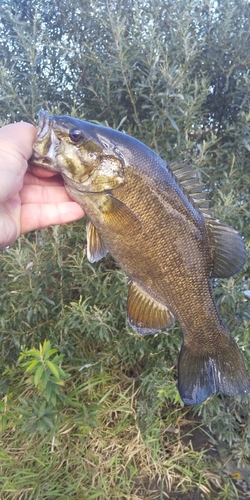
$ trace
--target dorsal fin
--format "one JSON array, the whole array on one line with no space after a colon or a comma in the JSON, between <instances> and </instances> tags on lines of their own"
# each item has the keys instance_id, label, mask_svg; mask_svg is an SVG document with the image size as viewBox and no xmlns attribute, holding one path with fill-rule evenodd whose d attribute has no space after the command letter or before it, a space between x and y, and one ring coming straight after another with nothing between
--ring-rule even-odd
<instances>
[{"instance_id":1,"label":"dorsal fin","mask_svg":"<svg viewBox=\"0 0 250 500\"><path fill-rule=\"evenodd\" d=\"M191 199L194 205L199 208L202 213L206 214L211 215L211 211L209 209L209 202L206 197L206 193L203 185L200 180L200 177L198 171L194 170L190 167L190 163L186 160L181 162L177 161L173 161L168 164L171 171L176 178L178 182L187 196Z\"/></svg>"}]
</instances>

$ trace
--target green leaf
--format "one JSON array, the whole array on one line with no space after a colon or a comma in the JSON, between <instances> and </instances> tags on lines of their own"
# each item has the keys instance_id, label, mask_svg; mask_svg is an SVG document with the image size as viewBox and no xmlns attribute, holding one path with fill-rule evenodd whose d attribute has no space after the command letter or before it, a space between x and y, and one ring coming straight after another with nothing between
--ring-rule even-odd
<instances>
[{"instance_id":1,"label":"green leaf","mask_svg":"<svg viewBox=\"0 0 250 500\"><path fill-rule=\"evenodd\" d=\"M5 414L1 415L0 415L1 431L4 432L6 428L8 419L7 420L7 415Z\"/></svg>"},{"instance_id":2,"label":"green leaf","mask_svg":"<svg viewBox=\"0 0 250 500\"><path fill-rule=\"evenodd\" d=\"M43 344L40 344L40 351L43 357L44 357L44 356L46 352L48 346L48 349L50 349L50 344L49 340L47 343L46 339L45 339Z\"/></svg>"},{"instance_id":3,"label":"green leaf","mask_svg":"<svg viewBox=\"0 0 250 500\"><path fill-rule=\"evenodd\" d=\"M48 360L46 360L45 363L48 367L53 375L58 379L60 378L59 373L58 367L52 362Z\"/></svg>"},{"instance_id":4,"label":"green leaf","mask_svg":"<svg viewBox=\"0 0 250 500\"><path fill-rule=\"evenodd\" d=\"M54 348L54 349L47 350L45 354L44 355L44 359L46 360L53 354L57 352L57 349Z\"/></svg>"},{"instance_id":5,"label":"green leaf","mask_svg":"<svg viewBox=\"0 0 250 500\"><path fill-rule=\"evenodd\" d=\"M53 429L55 425L54 421L47 416L44 416L43 418L43 422L45 422L45 423L49 429Z\"/></svg>"},{"instance_id":6,"label":"green leaf","mask_svg":"<svg viewBox=\"0 0 250 500\"><path fill-rule=\"evenodd\" d=\"M52 392L52 387L51 383L48 383L46 386L45 390L44 391L44 396L47 402L51 402L51 397L53 393Z\"/></svg>"},{"instance_id":7,"label":"green leaf","mask_svg":"<svg viewBox=\"0 0 250 500\"><path fill-rule=\"evenodd\" d=\"M43 375L44 369L43 365L41 363L37 369L35 374L34 377L34 385L37 387L38 384L41 379L42 375Z\"/></svg>"},{"instance_id":8,"label":"green leaf","mask_svg":"<svg viewBox=\"0 0 250 500\"><path fill-rule=\"evenodd\" d=\"M25 373L29 373L29 372L33 371L33 370L37 365L40 361L36 359L36 360L31 361L26 363L23 363L22 366L28 365L25 371Z\"/></svg>"},{"instance_id":9,"label":"green leaf","mask_svg":"<svg viewBox=\"0 0 250 500\"><path fill-rule=\"evenodd\" d=\"M167 116L173 128L178 132L180 132L179 128L176 123L174 119L168 114L166 113Z\"/></svg>"},{"instance_id":10,"label":"green leaf","mask_svg":"<svg viewBox=\"0 0 250 500\"><path fill-rule=\"evenodd\" d=\"M59 365L58 367L59 377L63 379L66 379L70 377L70 374L66 373Z\"/></svg>"},{"instance_id":11,"label":"green leaf","mask_svg":"<svg viewBox=\"0 0 250 500\"><path fill-rule=\"evenodd\" d=\"M46 387L48 383L50 377L50 373L48 369L44 369L41 377L41 382L43 389L43 391Z\"/></svg>"},{"instance_id":12,"label":"green leaf","mask_svg":"<svg viewBox=\"0 0 250 500\"><path fill-rule=\"evenodd\" d=\"M60 363L65 356L64 354L62 354L54 356L53 360L53 364L54 363L57 365Z\"/></svg>"},{"instance_id":13,"label":"green leaf","mask_svg":"<svg viewBox=\"0 0 250 500\"><path fill-rule=\"evenodd\" d=\"M26 350L22 353L20 355L18 359L19 360L29 357L35 357L39 359L41 358L41 354L39 350L35 349L28 349L30 350Z\"/></svg>"}]
</instances>

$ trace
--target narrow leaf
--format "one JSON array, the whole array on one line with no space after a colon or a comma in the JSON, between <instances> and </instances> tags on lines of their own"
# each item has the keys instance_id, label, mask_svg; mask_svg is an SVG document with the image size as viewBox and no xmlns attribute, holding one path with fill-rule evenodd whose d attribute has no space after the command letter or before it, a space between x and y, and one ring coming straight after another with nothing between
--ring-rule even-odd
<instances>
[{"instance_id":1,"label":"narrow leaf","mask_svg":"<svg viewBox=\"0 0 250 500\"><path fill-rule=\"evenodd\" d=\"M23 363L23 366L27 365L27 367L25 371L25 373L29 373L29 372L33 371L34 367L39 363L39 360L36 359L27 363Z\"/></svg>"},{"instance_id":2,"label":"narrow leaf","mask_svg":"<svg viewBox=\"0 0 250 500\"><path fill-rule=\"evenodd\" d=\"M59 379L59 374L58 367L53 363L49 360L46 360L45 362L48 367L53 375L58 379Z\"/></svg>"},{"instance_id":3,"label":"narrow leaf","mask_svg":"<svg viewBox=\"0 0 250 500\"><path fill-rule=\"evenodd\" d=\"M34 376L34 385L37 386L40 380L44 370L44 368L42 364L40 364L36 371L35 375Z\"/></svg>"}]
</instances>

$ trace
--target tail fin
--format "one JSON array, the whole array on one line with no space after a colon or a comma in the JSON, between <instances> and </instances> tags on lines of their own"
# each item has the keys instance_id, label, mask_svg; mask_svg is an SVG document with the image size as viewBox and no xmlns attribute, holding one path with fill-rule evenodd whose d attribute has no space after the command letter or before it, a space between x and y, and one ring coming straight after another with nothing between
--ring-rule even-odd
<instances>
[{"instance_id":1,"label":"tail fin","mask_svg":"<svg viewBox=\"0 0 250 500\"><path fill-rule=\"evenodd\" d=\"M200 403L214 393L218 391L225 395L232 396L241 395L250 393L250 379L244 364L243 358L238 348L236 343L227 330L223 327L224 346L217 347L217 351L206 355L196 354L183 343L179 358L179 368L178 387L181 398L185 404L193 405Z\"/></svg>"}]
</instances>

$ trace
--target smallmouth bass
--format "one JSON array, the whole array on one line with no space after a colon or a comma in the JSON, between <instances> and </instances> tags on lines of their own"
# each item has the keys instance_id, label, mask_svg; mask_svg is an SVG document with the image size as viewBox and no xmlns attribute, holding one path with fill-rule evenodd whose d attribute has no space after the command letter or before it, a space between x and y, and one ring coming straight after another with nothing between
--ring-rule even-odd
<instances>
[{"instance_id":1,"label":"smallmouth bass","mask_svg":"<svg viewBox=\"0 0 250 500\"><path fill-rule=\"evenodd\" d=\"M41 166L61 174L70 197L81 205L89 219L87 226L87 256L90 262L97 261L110 252L131 279L127 303L127 318L131 327L141 335L156 334L172 327L176 317L182 326L184 338L179 357L178 370L178 387L180 395L185 404L196 404L202 402L210 395L218 391L229 396L250 393L250 381L242 356L232 336L220 318L213 296L211 281L215 278L227 278L238 272L246 262L246 252L243 240L235 230L222 224L208 213L208 207L195 173L185 164L173 163L169 165L147 146L132 137L115 130L66 116L48 115L42 109L39 113L39 125L30 163Z\"/></svg>"}]
</instances>

